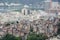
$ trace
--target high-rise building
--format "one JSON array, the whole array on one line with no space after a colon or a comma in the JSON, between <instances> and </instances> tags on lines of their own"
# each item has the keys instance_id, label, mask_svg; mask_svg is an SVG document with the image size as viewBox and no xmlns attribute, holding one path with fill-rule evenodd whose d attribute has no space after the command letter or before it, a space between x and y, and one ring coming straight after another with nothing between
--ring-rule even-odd
<instances>
[{"instance_id":1,"label":"high-rise building","mask_svg":"<svg viewBox=\"0 0 60 40\"><path fill-rule=\"evenodd\" d=\"M45 10L49 9L51 5L50 1L51 3L51 0L46 0L43 2L44 8Z\"/></svg>"},{"instance_id":2,"label":"high-rise building","mask_svg":"<svg viewBox=\"0 0 60 40\"><path fill-rule=\"evenodd\" d=\"M28 5L24 5L24 9L23 7L22 12L25 16L26 15L30 14L29 6Z\"/></svg>"}]
</instances>

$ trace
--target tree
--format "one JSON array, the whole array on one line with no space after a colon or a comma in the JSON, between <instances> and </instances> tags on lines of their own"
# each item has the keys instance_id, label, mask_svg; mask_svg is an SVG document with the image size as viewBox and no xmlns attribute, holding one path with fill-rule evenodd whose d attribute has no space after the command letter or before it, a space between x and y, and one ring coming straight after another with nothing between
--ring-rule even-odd
<instances>
[{"instance_id":1,"label":"tree","mask_svg":"<svg viewBox=\"0 0 60 40\"><path fill-rule=\"evenodd\" d=\"M31 27L30 30L30 32L33 32L33 27Z\"/></svg>"},{"instance_id":2,"label":"tree","mask_svg":"<svg viewBox=\"0 0 60 40\"><path fill-rule=\"evenodd\" d=\"M60 25L60 23L57 23L58 28Z\"/></svg>"},{"instance_id":3,"label":"tree","mask_svg":"<svg viewBox=\"0 0 60 40\"><path fill-rule=\"evenodd\" d=\"M32 33L28 35L27 40L44 40L48 38L48 37L43 34L38 34Z\"/></svg>"},{"instance_id":4,"label":"tree","mask_svg":"<svg viewBox=\"0 0 60 40\"><path fill-rule=\"evenodd\" d=\"M6 34L5 36L0 39L3 40L21 40L21 38L13 36L14 35Z\"/></svg>"},{"instance_id":5,"label":"tree","mask_svg":"<svg viewBox=\"0 0 60 40\"><path fill-rule=\"evenodd\" d=\"M16 37L16 40L22 40L22 38L20 37Z\"/></svg>"},{"instance_id":6,"label":"tree","mask_svg":"<svg viewBox=\"0 0 60 40\"><path fill-rule=\"evenodd\" d=\"M57 23L58 29L57 34L60 34L60 23Z\"/></svg>"},{"instance_id":7,"label":"tree","mask_svg":"<svg viewBox=\"0 0 60 40\"><path fill-rule=\"evenodd\" d=\"M5 25L6 27L11 25L9 24L11 23L6 23Z\"/></svg>"}]
</instances>

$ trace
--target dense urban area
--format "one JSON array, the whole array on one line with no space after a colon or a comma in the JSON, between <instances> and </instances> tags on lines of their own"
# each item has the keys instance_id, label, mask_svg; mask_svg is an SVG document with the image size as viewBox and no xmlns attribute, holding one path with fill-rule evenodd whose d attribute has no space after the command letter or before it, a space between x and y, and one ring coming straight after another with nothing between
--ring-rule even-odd
<instances>
[{"instance_id":1,"label":"dense urban area","mask_svg":"<svg viewBox=\"0 0 60 40\"><path fill-rule=\"evenodd\" d=\"M20 11L16 10L12 11L8 10L7 12L0 12L0 40L60 40L60 3L58 2L52 2L52 0L48 1L44 1L40 3L39 2L38 8L42 8L40 9L33 9L28 5L24 5L23 8L22 7ZM17 5L19 4L14 4ZM7 3L6 5L8 5ZM12 3L11 5L13 5ZM0 5L1 5L1 4L0 3ZM2 3L2 5L3 5L3 4ZM31 4L30 3L30 5L31 5Z\"/></svg>"}]
</instances>

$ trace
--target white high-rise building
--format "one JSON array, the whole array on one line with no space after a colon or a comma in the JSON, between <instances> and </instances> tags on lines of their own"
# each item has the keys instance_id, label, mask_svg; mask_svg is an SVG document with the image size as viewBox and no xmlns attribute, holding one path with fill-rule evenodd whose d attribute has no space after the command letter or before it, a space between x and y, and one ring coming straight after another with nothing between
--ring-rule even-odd
<instances>
[{"instance_id":1,"label":"white high-rise building","mask_svg":"<svg viewBox=\"0 0 60 40\"><path fill-rule=\"evenodd\" d=\"M56 8L60 6L59 5L58 2L52 2L52 8Z\"/></svg>"},{"instance_id":2,"label":"white high-rise building","mask_svg":"<svg viewBox=\"0 0 60 40\"><path fill-rule=\"evenodd\" d=\"M22 10L22 14L26 15L30 14L29 6L28 5L24 5L24 8Z\"/></svg>"},{"instance_id":3,"label":"white high-rise building","mask_svg":"<svg viewBox=\"0 0 60 40\"><path fill-rule=\"evenodd\" d=\"M43 0L44 9L46 10L50 8L50 4L51 0L45 0L44 2Z\"/></svg>"}]
</instances>

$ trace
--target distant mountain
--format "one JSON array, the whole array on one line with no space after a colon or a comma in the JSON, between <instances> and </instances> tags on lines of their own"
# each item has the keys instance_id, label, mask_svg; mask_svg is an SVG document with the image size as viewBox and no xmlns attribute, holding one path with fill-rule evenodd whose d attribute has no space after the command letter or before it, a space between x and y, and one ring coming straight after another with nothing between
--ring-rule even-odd
<instances>
[{"instance_id":1,"label":"distant mountain","mask_svg":"<svg viewBox=\"0 0 60 40\"><path fill-rule=\"evenodd\" d=\"M42 1L45 1L43 0L0 0L0 4L1 2L5 3L3 2L12 3L16 3L27 4L33 4L38 3ZM60 2L60 0L51 0L55 2Z\"/></svg>"},{"instance_id":2,"label":"distant mountain","mask_svg":"<svg viewBox=\"0 0 60 40\"><path fill-rule=\"evenodd\" d=\"M1 2L5 3L3 2L12 3L17 3L28 4L32 4L43 1L44 0L0 0L0 2Z\"/></svg>"},{"instance_id":3,"label":"distant mountain","mask_svg":"<svg viewBox=\"0 0 60 40\"><path fill-rule=\"evenodd\" d=\"M60 2L60 0L51 0L55 2Z\"/></svg>"},{"instance_id":4,"label":"distant mountain","mask_svg":"<svg viewBox=\"0 0 60 40\"><path fill-rule=\"evenodd\" d=\"M60 2L60 0L57 1Z\"/></svg>"}]
</instances>

